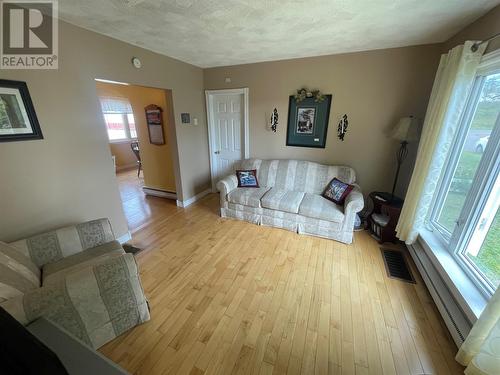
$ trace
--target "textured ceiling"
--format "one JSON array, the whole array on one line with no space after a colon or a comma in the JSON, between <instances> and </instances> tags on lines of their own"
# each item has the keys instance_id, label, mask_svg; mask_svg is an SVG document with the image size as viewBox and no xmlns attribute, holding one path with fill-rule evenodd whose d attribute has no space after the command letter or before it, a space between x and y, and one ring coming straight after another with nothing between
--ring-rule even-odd
<instances>
[{"instance_id":1,"label":"textured ceiling","mask_svg":"<svg viewBox=\"0 0 500 375\"><path fill-rule=\"evenodd\" d=\"M60 18L68 22L201 67L209 67L377 49L440 42L447 40L462 28L499 4L500 0L284 0L232 0L59 0Z\"/></svg>"}]
</instances>

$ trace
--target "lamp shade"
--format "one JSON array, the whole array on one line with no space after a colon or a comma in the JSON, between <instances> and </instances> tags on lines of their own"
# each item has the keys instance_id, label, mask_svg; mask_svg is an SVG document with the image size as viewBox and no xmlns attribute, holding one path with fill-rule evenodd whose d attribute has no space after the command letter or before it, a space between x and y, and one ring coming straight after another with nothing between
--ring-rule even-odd
<instances>
[{"instance_id":1,"label":"lamp shade","mask_svg":"<svg viewBox=\"0 0 500 375\"><path fill-rule=\"evenodd\" d=\"M402 117L399 121L394 127L391 132L390 135L391 138L398 140L402 142L404 141L409 142L418 140L418 125L416 119L412 117Z\"/></svg>"}]
</instances>

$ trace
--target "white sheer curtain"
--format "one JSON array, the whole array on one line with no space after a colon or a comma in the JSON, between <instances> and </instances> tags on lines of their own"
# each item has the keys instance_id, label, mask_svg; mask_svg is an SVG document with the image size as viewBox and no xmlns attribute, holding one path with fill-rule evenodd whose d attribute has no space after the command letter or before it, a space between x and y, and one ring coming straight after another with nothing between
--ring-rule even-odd
<instances>
[{"instance_id":1,"label":"white sheer curtain","mask_svg":"<svg viewBox=\"0 0 500 375\"><path fill-rule=\"evenodd\" d=\"M484 43L476 53L471 51L472 42L467 42L462 46L456 47L441 57L425 119L417 156L417 160L396 230L399 238L409 244L413 243L423 227L452 141L464 109L466 101L473 83L480 60L486 47ZM474 326L456 356L457 361L467 367L465 373L469 375L500 375L500 289L497 289L487 306Z\"/></svg>"},{"instance_id":2,"label":"white sheer curtain","mask_svg":"<svg viewBox=\"0 0 500 375\"><path fill-rule=\"evenodd\" d=\"M415 166L396 230L399 238L409 244L415 241L426 220L430 205L452 140L459 123L460 117L464 109L466 100L472 86L480 59L486 47L485 43L474 53L471 49L473 42L466 42L465 44L455 47L446 54L442 55L435 79L424 123Z\"/></svg>"},{"instance_id":3,"label":"white sheer curtain","mask_svg":"<svg viewBox=\"0 0 500 375\"><path fill-rule=\"evenodd\" d=\"M456 360L463 365L467 366L465 374L470 375L496 375L500 374L500 288L498 288L494 294L478 320L474 325L468 336L456 356Z\"/></svg>"}]
</instances>

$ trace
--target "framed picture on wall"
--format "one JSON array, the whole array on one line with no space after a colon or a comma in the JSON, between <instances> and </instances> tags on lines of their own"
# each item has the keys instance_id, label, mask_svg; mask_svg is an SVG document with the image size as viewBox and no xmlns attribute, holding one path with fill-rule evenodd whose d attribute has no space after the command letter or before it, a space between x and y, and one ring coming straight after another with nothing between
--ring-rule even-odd
<instances>
[{"instance_id":1,"label":"framed picture on wall","mask_svg":"<svg viewBox=\"0 0 500 375\"><path fill-rule=\"evenodd\" d=\"M325 100L321 102L317 102L312 98L305 98L298 103L294 96L290 96L289 101L287 136L286 145L291 146L306 147L325 148L332 95L324 95Z\"/></svg>"},{"instance_id":2,"label":"framed picture on wall","mask_svg":"<svg viewBox=\"0 0 500 375\"><path fill-rule=\"evenodd\" d=\"M0 80L0 142L40 139L44 139L40 127L31 99L26 83L21 81Z\"/></svg>"},{"instance_id":3,"label":"framed picture on wall","mask_svg":"<svg viewBox=\"0 0 500 375\"><path fill-rule=\"evenodd\" d=\"M163 128L162 109L156 105L152 104L145 107L146 120L148 129L150 144L161 145L165 144L164 132Z\"/></svg>"}]
</instances>

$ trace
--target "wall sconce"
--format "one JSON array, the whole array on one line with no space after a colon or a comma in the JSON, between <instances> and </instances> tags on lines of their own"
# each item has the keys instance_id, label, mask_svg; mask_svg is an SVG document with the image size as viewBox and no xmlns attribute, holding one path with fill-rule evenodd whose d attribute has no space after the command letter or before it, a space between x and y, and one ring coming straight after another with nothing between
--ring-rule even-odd
<instances>
[{"instance_id":1,"label":"wall sconce","mask_svg":"<svg viewBox=\"0 0 500 375\"><path fill-rule=\"evenodd\" d=\"M277 129L279 114L278 116L278 112L276 108L275 107L271 115L270 122L270 127L272 131L276 133Z\"/></svg>"},{"instance_id":2,"label":"wall sconce","mask_svg":"<svg viewBox=\"0 0 500 375\"><path fill-rule=\"evenodd\" d=\"M348 125L348 121L347 114L344 114L339 122L338 126L337 131L338 138L342 141L344 141L344 138L347 131Z\"/></svg>"}]
</instances>

